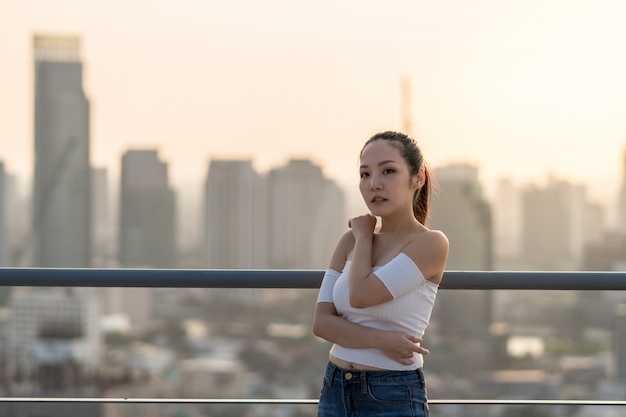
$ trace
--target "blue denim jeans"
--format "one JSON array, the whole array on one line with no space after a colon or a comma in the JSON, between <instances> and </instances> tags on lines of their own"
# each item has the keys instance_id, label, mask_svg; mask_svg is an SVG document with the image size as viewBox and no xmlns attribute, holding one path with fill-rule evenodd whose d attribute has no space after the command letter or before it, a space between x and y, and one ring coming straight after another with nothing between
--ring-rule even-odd
<instances>
[{"instance_id":1,"label":"blue denim jeans","mask_svg":"<svg viewBox=\"0 0 626 417\"><path fill-rule=\"evenodd\" d=\"M321 390L318 409L318 417L425 417L429 416L424 378L421 369L413 371L355 371L339 368L329 361L326 369Z\"/></svg>"}]
</instances>

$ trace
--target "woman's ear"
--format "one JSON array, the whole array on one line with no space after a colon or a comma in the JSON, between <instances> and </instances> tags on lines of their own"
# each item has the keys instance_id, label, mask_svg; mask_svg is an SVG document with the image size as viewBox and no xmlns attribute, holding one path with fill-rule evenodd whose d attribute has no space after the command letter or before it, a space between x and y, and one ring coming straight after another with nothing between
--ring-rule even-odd
<instances>
[{"instance_id":1,"label":"woman's ear","mask_svg":"<svg viewBox=\"0 0 626 417\"><path fill-rule=\"evenodd\" d=\"M423 186L425 182L426 178L425 170L422 166L418 171L419 172L412 177L414 177L413 184L414 189L421 189Z\"/></svg>"}]
</instances>

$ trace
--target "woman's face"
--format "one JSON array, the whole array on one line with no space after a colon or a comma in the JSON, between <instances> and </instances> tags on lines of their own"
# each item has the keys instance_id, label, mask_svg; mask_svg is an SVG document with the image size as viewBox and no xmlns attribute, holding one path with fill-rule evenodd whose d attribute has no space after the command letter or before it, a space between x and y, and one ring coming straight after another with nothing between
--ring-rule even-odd
<instances>
[{"instance_id":1,"label":"woman's face","mask_svg":"<svg viewBox=\"0 0 626 417\"><path fill-rule=\"evenodd\" d=\"M412 210L413 195L419 184L418 175L411 175L407 164L398 149L386 140L379 139L372 142L363 149L360 162L360 192L367 206L373 215L382 216L390 214L400 210Z\"/></svg>"}]
</instances>

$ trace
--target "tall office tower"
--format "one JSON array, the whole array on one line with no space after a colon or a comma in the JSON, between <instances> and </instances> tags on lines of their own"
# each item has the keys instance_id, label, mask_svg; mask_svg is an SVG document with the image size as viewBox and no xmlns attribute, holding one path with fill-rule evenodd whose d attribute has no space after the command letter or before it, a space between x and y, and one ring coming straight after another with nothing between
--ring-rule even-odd
<instances>
[{"instance_id":1,"label":"tall office tower","mask_svg":"<svg viewBox=\"0 0 626 417\"><path fill-rule=\"evenodd\" d=\"M584 246L601 243L605 238L608 230L605 212L605 207L599 203L590 201L586 201L584 206L583 235L583 240Z\"/></svg>"},{"instance_id":2,"label":"tall office tower","mask_svg":"<svg viewBox=\"0 0 626 417\"><path fill-rule=\"evenodd\" d=\"M617 227L618 233L626 236L626 146L622 155L622 175L620 189L618 197L617 216Z\"/></svg>"},{"instance_id":3,"label":"tall office tower","mask_svg":"<svg viewBox=\"0 0 626 417\"><path fill-rule=\"evenodd\" d=\"M622 155L622 177L620 187L620 192L618 193L616 227L615 231L607 231L607 227L603 213L598 214L598 208L587 212L585 222L585 246L583 268L585 270L617 271L626 270L626 146ZM595 223L592 223L588 220L596 218ZM594 228L602 229L600 234Z\"/></svg>"},{"instance_id":4,"label":"tall office tower","mask_svg":"<svg viewBox=\"0 0 626 417\"><path fill-rule=\"evenodd\" d=\"M220 160L214 159L210 161L204 189L203 241L205 265L209 268L223 268L238 269L267 268L267 211L265 179L253 169L252 160Z\"/></svg>"},{"instance_id":5,"label":"tall office tower","mask_svg":"<svg viewBox=\"0 0 626 417\"><path fill-rule=\"evenodd\" d=\"M75 37L44 36L34 35L34 94L34 131L35 155L32 233L34 237L33 265L40 267L89 267L91 238L90 149L90 131L89 102L83 90L82 81L83 66L80 56L80 39Z\"/></svg>"},{"instance_id":6,"label":"tall office tower","mask_svg":"<svg viewBox=\"0 0 626 417\"><path fill-rule=\"evenodd\" d=\"M28 252L30 240L31 216L31 201L26 194L24 185L15 174L9 174L5 172L5 193L7 204L7 223L8 245L8 257L9 266L30 266L31 262L28 256Z\"/></svg>"},{"instance_id":7,"label":"tall office tower","mask_svg":"<svg viewBox=\"0 0 626 417\"><path fill-rule=\"evenodd\" d=\"M532 185L524 190L522 200L523 224L522 244L523 256L528 268L532 270L579 270L584 246L584 220L586 207L585 190L583 186L571 184L567 182L549 178L548 183L543 187Z\"/></svg>"},{"instance_id":8,"label":"tall office tower","mask_svg":"<svg viewBox=\"0 0 626 417\"><path fill-rule=\"evenodd\" d=\"M585 240L584 261L582 267L583 270L620 271L626 270L626 146L623 153L622 168L622 176L617 204L617 219L615 231L607 233L605 220L603 214L597 214L597 207L593 216L594 211L588 212L585 222ZM594 228L601 229L600 235ZM595 218L595 224L588 220ZM601 227L597 226L601 223Z\"/></svg>"},{"instance_id":9,"label":"tall office tower","mask_svg":"<svg viewBox=\"0 0 626 417\"><path fill-rule=\"evenodd\" d=\"M114 225L111 216L111 209L109 187L107 169L102 167L92 169L92 192L93 222L92 228L93 234L92 262L94 266L101 267L110 266L114 259Z\"/></svg>"},{"instance_id":10,"label":"tall office tower","mask_svg":"<svg viewBox=\"0 0 626 417\"><path fill-rule=\"evenodd\" d=\"M168 177L167 164L161 161L156 150L129 150L123 155L122 162L120 204L119 259L122 267L141 267L174 268L177 264L175 193L169 184Z\"/></svg>"},{"instance_id":11,"label":"tall office tower","mask_svg":"<svg viewBox=\"0 0 626 417\"><path fill-rule=\"evenodd\" d=\"M514 269L518 265L521 252L521 189L511 179L503 178L498 181L495 198L492 204L493 208L494 242L494 263L495 269L506 270Z\"/></svg>"},{"instance_id":12,"label":"tall office tower","mask_svg":"<svg viewBox=\"0 0 626 417\"><path fill-rule=\"evenodd\" d=\"M435 170L435 177L441 190L435 193L432 200L432 206L430 226L443 230L450 242L450 250L447 265L447 269L472 270L491 270L493 266L492 227L491 209L483 195L482 186L478 177L478 168L472 165L460 163L441 167Z\"/></svg>"},{"instance_id":13,"label":"tall office tower","mask_svg":"<svg viewBox=\"0 0 626 417\"><path fill-rule=\"evenodd\" d=\"M269 234L268 238L269 264L270 268L287 269L325 268L337 240L346 228L345 195L336 182L325 177L320 167L305 159L291 159L286 166L273 169L268 174L268 221Z\"/></svg>"},{"instance_id":14,"label":"tall office tower","mask_svg":"<svg viewBox=\"0 0 626 417\"><path fill-rule=\"evenodd\" d=\"M10 246L7 219L7 211L9 206L7 184L8 184L7 177L5 172L4 163L0 160L0 267L8 266L9 260L9 248Z\"/></svg>"},{"instance_id":15,"label":"tall office tower","mask_svg":"<svg viewBox=\"0 0 626 417\"><path fill-rule=\"evenodd\" d=\"M492 222L490 206L484 197L476 166L469 164L459 163L440 167L433 172L440 188L433 196L429 227L443 231L449 239L450 246L446 270L493 270ZM489 352L485 347L492 321L492 291L444 291L439 293L433 316L446 351L459 360L460 370L470 363L477 367L490 367L487 356ZM460 345L465 346L464 350L457 350Z\"/></svg>"}]
</instances>

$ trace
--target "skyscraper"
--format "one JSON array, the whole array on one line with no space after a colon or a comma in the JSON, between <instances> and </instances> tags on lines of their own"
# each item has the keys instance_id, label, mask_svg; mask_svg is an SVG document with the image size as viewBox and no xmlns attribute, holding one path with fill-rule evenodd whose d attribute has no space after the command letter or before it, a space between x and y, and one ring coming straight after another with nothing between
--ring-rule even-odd
<instances>
[{"instance_id":1,"label":"skyscraper","mask_svg":"<svg viewBox=\"0 0 626 417\"><path fill-rule=\"evenodd\" d=\"M167 164L161 161L156 150L129 150L122 157L121 189L120 204L120 232L119 257L121 265L125 267L141 267L172 268L176 267L176 226L175 193L169 184L168 177Z\"/></svg>"},{"instance_id":2,"label":"skyscraper","mask_svg":"<svg viewBox=\"0 0 626 417\"><path fill-rule=\"evenodd\" d=\"M80 39L76 37L48 36L34 35L34 132L35 156L32 230L34 239L33 264L39 267L89 267L91 242L90 145L90 106L82 85L83 66L80 56Z\"/></svg>"},{"instance_id":3,"label":"skyscraper","mask_svg":"<svg viewBox=\"0 0 626 417\"><path fill-rule=\"evenodd\" d=\"M470 164L451 164L435 170L435 175L440 187L440 192L435 193L432 202L431 226L443 230L450 242L450 251L447 263L447 269L472 270L493 270L492 223L491 209L483 195L482 186L478 177L478 168Z\"/></svg>"},{"instance_id":4,"label":"skyscraper","mask_svg":"<svg viewBox=\"0 0 626 417\"><path fill-rule=\"evenodd\" d=\"M206 266L210 268L267 268L267 211L265 179L254 170L251 160L214 160L210 164L205 184L204 221L204 254Z\"/></svg>"},{"instance_id":5,"label":"skyscraper","mask_svg":"<svg viewBox=\"0 0 626 417\"><path fill-rule=\"evenodd\" d=\"M521 253L521 188L510 179L506 178L502 178L498 181L493 206L494 246L494 264L497 269L507 270L515 267L519 264L519 260Z\"/></svg>"},{"instance_id":6,"label":"skyscraper","mask_svg":"<svg viewBox=\"0 0 626 417\"><path fill-rule=\"evenodd\" d=\"M92 239L93 243L92 252L92 262L94 267L100 267L108 265L113 261L115 251L114 232L114 223L112 219L110 207L111 207L109 189L108 173L106 168L101 167L92 169L92 217L93 221L92 230L93 235Z\"/></svg>"},{"instance_id":7,"label":"skyscraper","mask_svg":"<svg viewBox=\"0 0 626 417\"><path fill-rule=\"evenodd\" d=\"M586 205L585 187L550 177L548 183L543 187L531 185L523 193L522 205L523 221L522 246L525 263L532 270L578 270L581 265L583 248L585 243L584 224Z\"/></svg>"},{"instance_id":8,"label":"skyscraper","mask_svg":"<svg viewBox=\"0 0 626 417\"><path fill-rule=\"evenodd\" d=\"M8 265L9 251L9 235L7 225L7 213L8 205L7 181L4 167L4 163L0 160L0 267Z\"/></svg>"},{"instance_id":9,"label":"skyscraper","mask_svg":"<svg viewBox=\"0 0 626 417\"><path fill-rule=\"evenodd\" d=\"M431 218L428 224L430 228L442 230L449 239L450 247L446 270L470 270L487 271L493 269L492 219L490 206L484 196L476 165L465 163L459 163L440 167L434 171L440 190L433 195ZM489 360L490 350L484 348L490 334L489 329L492 322L492 305L493 291L466 291L440 291L433 315L433 319L437 325L433 327L440 332L447 358L460 369L487 368L493 365Z\"/></svg>"},{"instance_id":10,"label":"skyscraper","mask_svg":"<svg viewBox=\"0 0 626 417\"><path fill-rule=\"evenodd\" d=\"M619 193L618 197L617 218L617 229L620 234L626 236L626 148L625 146L622 156L622 175Z\"/></svg>"},{"instance_id":11,"label":"skyscraper","mask_svg":"<svg viewBox=\"0 0 626 417\"><path fill-rule=\"evenodd\" d=\"M338 239L346 228L346 214L344 193L334 181L325 177L321 168L307 159L291 159L286 166L273 169L269 172L268 182L269 262L269 267L278 269L325 268Z\"/></svg>"}]
</instances>

